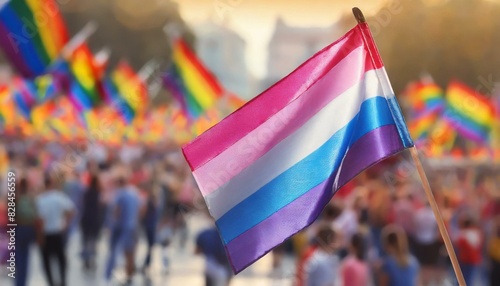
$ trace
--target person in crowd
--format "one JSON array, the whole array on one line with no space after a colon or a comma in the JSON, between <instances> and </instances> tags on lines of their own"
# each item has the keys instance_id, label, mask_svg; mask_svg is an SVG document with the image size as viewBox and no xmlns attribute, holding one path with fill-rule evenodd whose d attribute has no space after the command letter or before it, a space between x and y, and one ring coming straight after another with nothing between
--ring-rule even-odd
<instances>
[{"instance_id":1,"label":"person in crowd","mask_svg":"<svg viewBox=\"0 0 500 286\"><path fill-rule=\"evenodd\" d=\"M421 280L423 285L443 285L444 273L439 264L440 254L443 243L440 239L437 226L433 212L429 204L426 204L425 206L417 210L414 216L414 223L413 221L414 232L413 236L414 245L413 250L421 266Z\"/></svg>"},{"instance_id":2,"label":"person in crowd","mask_svg":"<svg viewBox=\"0 0 500 286\"><path fill-rule=\"evenodd\" d=\"M127 180L121 175L117 180L116 184L118 188L116 192L115 200L110 210L111 220L110 251L105 273L105 277L108 281L112 279L112 274L118 256L122 251L125 257L126 266L127 284L131 284L133 275L135 272L135 253L138 234L139 223L142 212L142 204L139 196L137 190L133 187L127 184Z\"/></svg>"},{"instance_id":3,"label":"person in crowd","mask_svg":"<svg viewBox=\"0 0 500 286\"><path fill-rule=\"evenodd\" d=\"M349 255L346 257L342 263L341 270L342 285L347 286L365 286L370 285L370 275L369 266L366 260L366 250L365 239L359 232L351 236L349 251Z\"/></svg>"},{"instance_id":4,"label":"person in crowd","mask_svg":"<svg viewBox=\"0 0 500 286\"><path fill-rule=\"evenodd\" d=\"M478 268L482 261L482 249L483 239L481 231L477 227L471 214L465 212L462 216L459 222L459 231L455 242L457 250L457 257L460 264L465 281L469 285L473 285L478 271Z\"/></svg>"},{"instance_id":5,"label":"person in crowd","mask_svg":"<svg viewBox=\"0 0 500 286\"><path fill-rule=\"evenodd\" d=\"M414 286L419 285L419 265L417 260L409 251L407 236L403 228L397 225L387 225L382 231L382 242L387 255L383 258L381 268L378 277L378 286Z\"/></svg>"},{"instance_id":6,"label":"person in crowd","mask_svg":"<svg viewBox=\"0 0 500 286\"><path fill-rule=\"evenodd\" d=\"M231 279L231 268L226 256L225 250L215 225L214 225L207 229L206 229L199 233L196 239L196 246L195 253L203 255L205 258L205 268L204 272L205 280L205 286L228 286Z\"/></svg>"},{"instance_id":7,"label":"person in crowd","mask_svg":"<svg viewBox=\"0 0 500 286\"><path fill-rule=\"evenodd\" d=\"M298 262L296 274L296 286L335 286L339 284L337 282L339 270L339 258L335 253L339 246L337 233L333 230L329 224L325 224L317 228L317 233L311 244L301 257Z\"/></svg>"},{"instance_id":8,"label":"person in crowd","mask_svg":"<svg viewBox=\"0 0 500 286\"><path fill-rule=\"evenodd\" d=\"M96 270L96 247L100 232L102 227L103 221L104 206L102 205L101 198L101 186L99 178L96 174L92 174L89 185L83 196L81 221L80 221L82 240L82 255L83 265L85 270Z\"/></svg>"},{"instance_id":9,"label":"person in crowd","mask_svg":"<svg viewBox=\"0 0 500 286\"><path fill-rule=\"evenodd\" d=\"M67 263L65 245L65 238L71 222L76 212L75 206L65 193L58 189L58 183L54 176L50 174L46 174L44 179L45 183L45 191L40 194L36 200L36 204L41 220L43 235L41 243L41 249L44 268L48 286L58 285L66 286L66 277ZM59 265L59 270L60 278L58 283L54 283L51 264L51 259L55 257Z\"/></svg>"},{"instance_id":10,"label":"person in crowd","mask_svg":"<svg viewBox=\"0 0 500 286\"><path fill-rule=\"evenodd\" d=\"M320 216L316 219L312 225L307 228L307 230L308 240L311 241L315 239L317 235L318 231L319 228L325 225L329 225L332 226L334 221L336 217L338 217L341 211L341 210L338 206L331 203L328 203L324 208Z\"/></svg>"},{"instance_id":11,"label":"person in crowd","mask_svg":"<svg viewBox=\"0 0 500 286\"><path fill-rule=\"evenodd\" d=\"M373 247L374 256L384 257L385 255L383 244L381 240L382 236L381 234L384 227L388 222L389 213L391 209L391 203L390 205L391 196L389 189L386 183L379 179L372 179L365 182L368 189L367 194L368 215L370 228L370 236Z\"/></svg>"},{"instance_id":12,"label":"person in crowd","mask_svg":"<svg viewBox=\"0 0 500 286\"><path fill-rule=\"evenodd\" d=\"M351 238L357 231L359 227L358 222L358 217L355 210L346 202L334 201L334 215L333 219L332 226L337 232L341 234L339 238L340 248L340 257L343 258L348 254L348 250Z\"/></svg>"},{"instance_id":13,"label":"person in crowd","mask_svg":"<svg viewBox=\"0 0 500 286\"><path fill-rule=\"evenodd\" d=\"M36 237L41 234L37 228L38 224L38 215L34 197L29 192L29 187L26 179L22 177L17 186L16 209L15 223L17 223L16 232L16 257L16 270L17 274L15 280L15 286L22 286L27 285L29 271L28 270L30 248Z\"/></svg>"},{"instance_id":14,"label":"person in crowd","mask_svg":"<svg viewBox=\"0 0 500 286\"><path fill-rule=\"evenodd\" d=\"M145 211L141 224L144 229L148 246L143 266L143 271L150 269L151 261L152 251L156 241L157 235L157 230L159 217L159 213L158 200L155 194L154 190L154 186L152 182L145 184L144 190L147 192Z\"/></svg>"},{"instance_id":15,"label":"person in crowd","mask_svg":"<svg viewBox=\"0 0 500 286\"><path fill-rule=\"evenodd\" d=\"M65 177L65 181L63 185L63 190L66 195L70 198L76 208L75 214L70 224L68 232L68 236L71 236L78 227L78 224L80 220L83 209L83 203L84 187L81 183L78 176L75 172L75 170L71 170L66 173ZM69 237L66 238L69 239Z\"/></svg>"},{"instance_id":16,"label":"person in crowd","mask_svg":"<svg viewBox=\"0 0 500 286\"><path fill-rule=\"evenodd\" d=\"M500 285L500 215L497 215L494 219L491 236L488 243L488 253L490 265L490 270L489 285L492 286Z\"/></svg>"}]
</instances>

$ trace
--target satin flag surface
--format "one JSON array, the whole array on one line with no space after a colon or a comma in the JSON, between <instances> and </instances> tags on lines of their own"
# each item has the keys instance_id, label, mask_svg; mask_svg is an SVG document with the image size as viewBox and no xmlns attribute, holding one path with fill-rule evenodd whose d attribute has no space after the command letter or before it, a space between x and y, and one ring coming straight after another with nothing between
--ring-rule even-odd
<instances>
[{"instance_id":1,"label":"satin flag surface","mask_svg":"<svg viewBox=\"0 0 500 286\"><path fill-rule=\"evenodd\" d=\"M183 152L216 224L234 272L238 273L288 238L313 222L338 189L366 168L413 145L412 141L367 24L359 24L337 41L320 51L290 74L185 146Z\"/></svg>"}]
</instances>

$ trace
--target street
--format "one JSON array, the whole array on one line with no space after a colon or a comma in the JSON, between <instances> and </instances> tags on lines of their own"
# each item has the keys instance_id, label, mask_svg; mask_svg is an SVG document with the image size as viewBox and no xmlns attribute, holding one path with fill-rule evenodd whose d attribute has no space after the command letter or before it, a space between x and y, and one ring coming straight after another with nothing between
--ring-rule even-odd
<instances>
[{"instance_id":1,"label":"street","mask_svg":"<svg viewBox=\"0 0 500 286\"><path fill-rule=\"evenodd\" d=\"M204 278L203 274L204 262L201 256L194 255L194 237L207 224L198 216L188 216L188 240L184 250L180 248L179 236L175 238L169 249L170 265L168 272L164 271L160 246L156 247L153 254L151 271L147 278L139 270L134 277L133 285L166 286L164 285L200 286L204 285ZM98 264L96 273L89 273L84 271L79 257L80 249L80 239L78 231L70 239L68 246L68 286L75 286L122 285L125 280L124 266L123 259L120 259L114 272L112 282L107 285L104 276L104 270L108 253L107 239L107 232L101 238L98 245ZM268 286L286 286L291 285L291 278L270 279L270 272L272 259L269 254L231 280L231 286L247 286L251 285ZM41 259L38 247L34 245L30 253L29 278L28 286L47 286L42 268ZM147 247L145 239L142 235L137 249L136 262L138 268L142 264ZM13 285L12 278L7 277L6 268L2 267L0 285ZM290 258L284 261L287 269L294 270L294 265Z\"/></svg>"}]
</instances>

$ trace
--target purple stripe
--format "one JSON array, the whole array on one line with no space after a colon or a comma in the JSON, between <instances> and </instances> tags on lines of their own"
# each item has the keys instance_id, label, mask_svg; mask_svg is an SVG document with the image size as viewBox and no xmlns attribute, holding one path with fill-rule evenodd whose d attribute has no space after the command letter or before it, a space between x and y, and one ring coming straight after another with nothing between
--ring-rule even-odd
<instances>
[{"instance_id":1,"label":"purple stripe","mask_svg":"<svg viewBox=\"0 0 500 286\"><path fill-rule=\"evenodd\" d=\"M27 65L22 56L21 52L13 47L13 43L9 39L10 33L3 23L0 23L0 45L5 53L6 56L17 69L20 74L26 77L29 77L33 75L33 73Z\"/></svg>"},{"instance_id":2,"label":"purple stripe","mask_svg":"<svg viewBox=\"0 0 500 286\"><path fill-rule=\"evenodd\" d=\"M395 125L387 125L371 131L356 141L348 151L339 170L338 180L335 182L338 172L334 172L329 178L277 212L262 222L231 241L225 246L234 271L238 273L288 238L314 222L333 195L338 189L365 169L392 155L405 149Z\"/></svg>"}]
</instances>

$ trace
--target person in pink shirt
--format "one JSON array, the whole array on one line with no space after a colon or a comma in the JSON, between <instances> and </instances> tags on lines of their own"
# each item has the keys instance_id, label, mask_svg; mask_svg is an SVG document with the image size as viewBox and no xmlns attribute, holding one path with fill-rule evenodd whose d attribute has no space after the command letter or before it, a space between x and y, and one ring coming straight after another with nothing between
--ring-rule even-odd
<instances>
[{"instance_id":1,"label":"person in pink shirt","mask_svg":"<svg viewBox=\"0 0 500 286\"><path fill-rule=\"evenodd\" d=\"M365 259L366 246L364 238L361 234L357 233L351 237L349 251L349 255L345 259L341 267L341 273L342 285L347 286L365 286L370 285L369 280L370 276L368 264Z\"/></svg>"}]
</instances>

